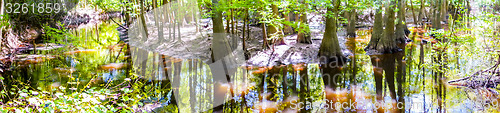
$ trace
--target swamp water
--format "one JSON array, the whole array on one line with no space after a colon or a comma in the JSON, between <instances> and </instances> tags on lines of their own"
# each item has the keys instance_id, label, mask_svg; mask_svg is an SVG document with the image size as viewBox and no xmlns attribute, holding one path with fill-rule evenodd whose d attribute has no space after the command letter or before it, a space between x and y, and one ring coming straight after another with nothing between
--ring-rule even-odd
<instances>
[{"instance_id":1,"label":"swamp water","mask_svg":"<svg viewBox=\"0 0 500 113\"><path fill-rule=\"evenodd\" d=\"M495 39L488 39L486 34L489 24L476 24L470 34L463 35L467 38L476 37L471 42L461 45L450 45L443 49L435 49L440 44L421 44L419 40L409 43L403 53L367 56L363 49L368 44L371 30L358 30L359 37L346 39L345 46L351 51L356 51L342 67L334 67L312 63L308 63L273 66L240 66L232 69L230 78L232 82L218 84L213 81L215 69L204 59L179 58L146 51L133 46L129 47L121 42L119 36L118 25L111 22L103 22L92 26L69 31L68 34L79 38L62 37L52 42L48 41L40 46L55 45L62 45L62 48L45 50L40 49L23 56L27 59L18 62L12 72L5 73L14 80L4 80L9 89L18 90L22 83L41 92L52 93L76 94L93 93L88 90L101 89L110 89L99 97L105 107L113 107L117 109L130 109L146 111L167 112L206 112L215 107L214 93L221 92L226 92L225 103L217 103L232 112L322 112L334 110L341 111L375 112L380 110L395 111L394 107L399 107L408 112L455 112L496 111L498 107L497 98L491 96L490 92L480 89L470 89L447 85L447 81L462 78L475 72L490 67L495 63L494 59L498 53L486 51L483 45L493 45ZM140 102L141 104L126 107L115 103L125 102ZM45 107L52 107L56 109L83 109L78 107L72 108L62 108L45 103ZM118 96L127 96L128 100L117 100ZM479 18L471 23L482 23ZM184 46L190 46L190 43L183 43ZM327 89L324 83L330 82ZM232 92L227 91L232 88Z\"/></svg>"}]
</instances>

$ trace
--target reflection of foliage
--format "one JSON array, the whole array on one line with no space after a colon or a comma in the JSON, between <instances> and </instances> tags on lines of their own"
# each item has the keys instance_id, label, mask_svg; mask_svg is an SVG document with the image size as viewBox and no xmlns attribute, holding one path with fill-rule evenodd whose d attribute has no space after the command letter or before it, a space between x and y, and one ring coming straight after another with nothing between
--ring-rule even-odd
<instances>
[{"instance_id":1,"label":"reflection of foliage","mask_svg":"<svg viewBox=\"0 0 500 113\"><path fill-rule=\"evenodd\" d=\"M1 112L14 110L24 112L87 112L91 111L114 112L122 111L129 112L144 104L139 101L150 97L148 94L141 90L132 90L135 89L140 89L146 85L139 80L140 78L136 76L132 76L125 80L124 71L106 71L97 69L99 66L110 62L109 57L113 55L108 54L107 46L115 44L119 41L113 37L118 37L115 24L102 23L99 31L99 35L101 42L91 41L91 38L96 39L94 28L83 29L76 31L78 37L74 36L66 29L61 29L53 28L47 25L44 26L45 34L43 36L47 43L54 43L58 45L68 45L64 48L55 50L45 50L39 53L52 57L56 57L51 60L48 59L37 64L27 64L27 67L20 64L11 74L17 76L6 76L0 77L3 83L10 84L7 88L2 88L0 96L4 99L8 99L10 101L0 104ZM96 49L101 50L94 53L86 53L70 55L66 55L60 54L75 48L75 47L79 49ZM104 73L112 74L123 81L116 81L103 83ZM135 86L130 89L124 86ZM111 88L102 88L105 86Z\"/></svg>"}]
</instances>

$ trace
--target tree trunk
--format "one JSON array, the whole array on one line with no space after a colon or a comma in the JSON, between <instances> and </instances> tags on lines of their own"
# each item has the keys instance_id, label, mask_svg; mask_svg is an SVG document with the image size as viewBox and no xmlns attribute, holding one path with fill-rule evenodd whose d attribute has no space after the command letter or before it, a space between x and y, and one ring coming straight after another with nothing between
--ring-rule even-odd
<instances>
[{"instance_id":1,"label":"tree trunk","mask_svg":"<svg viewBox=\"0 0 500 113\"><path fill-rule=\"evenodd\" d=\"M267 37L266 24L264 23L261 24L263 38L263 42L262 49L268 49L269 47L267 38L268 36Z\"/></svg>"},{"instance_id":2,"label":"tree trunk","mask_svg":"<svg viewBox=\"0 0 500 113\"><path fill-rule=\"evenodd\" d=\"M171 13L169 13L170 17L169 22L170 20L170 25L172 25L168 28L171 30L169 36L170 34L170 38L173 40L171 41L174 41L176 40L175 31L176 33L175 26L176 26L174 21L176 20L174 19L178 18L174 15L175 11L172 6L172 3L170 3L169 6L169 8L172 8Z\"/></svg>"},{"instance_id":3,"label":"tree trunk","mask_svg":"<svg viewBox=\"0 0 500 113\"><path fill-rule=\"evenodd\" d=\"M223 58L232 51L231 50L228 41L224 32L224 29L222 19L222 8L219 8L218 0L212 0L213 5L212 8L213 34L213 38L211 47L212 55L212 62L215 62L221 60L223 61ZM228 90L224 91L215 91L213 94L214 99L214 103L218 104L221 103L225 103L225 99L227 91ZM213 77L212 78L214 82L214 88L215 90L222 89L221 82L215 79L216 77L214 76L225 76L223 75L212 75ZM223 105L218 105L220 106L214 106L214 112L222 112L223 110Z\"/></svg>"},{"instance_id":4,"label":"tree trunk","mask_svg":"<svg viewBox=\"0 0 500 113\"><path fill-rule=\"evenodd\" d=\"M415 13L414 8L413 2L414 1L410 0L410 4L413 18L413 22L415 25L419 25L417 24L419 23Z\"/></svg>"},{"instance_id":5,"label":"tree trunk","mask_svg":"<svg viewBox=\"0 0 500 113\"><path fill-rule=\"evenodd\" d=\"M293 32L293 30L291 26L285 25L284 28L284 34L287 35L294 33ZM290 20L291 22L291 17L290 17L292 12L291 12L287 10L285 16L285 21L289 22Z\"/></svg>"},{"instance_id":6,"label":"tree trunk","mask_svg":"<svg viewBox=\"0 0 500 113\"><path fill-rule=\"evenodd\" d=\"M139 15L140 16L140 20L143 26L142 26L144 30L144 36L146 37L142 37L144 38L140 41L144 42L147 41L148 37L148 32L146 23L144 14L145 12L144 4L144 0L141 0L139 1L140 5L140 9L141 11Z\"/></svg>"},{"instance_id":7,"label":"tree trunk","mask_svg":"<svg viewBox=\"0 0 500 113\"><path fill-rule=\"evenodd\" d=\"M180 91L179 90L181 78L180 77L182 69L183 62L182 61L180 62L175 62L173 68L172 67L173 71L172 81L173 79L172 88L173 86L172 91L173 89L172 94L175 95L180 95ZM177 104L176 102L175 104ZM178 111L180 111L179 109Z\"/></svg>"},{"instance_id":8,"label":"tree trunk","mask_svg":"<svg viewBox=\"0 0 500 113\"><path fill-rule=\"evenodd\" d=\"M448 17L447 13L448 15L448 0L442 0L442 4L441 2L442 6L441 11L442 16L441 14L441 19L445 21L448 21L447 15Z\"/></svg>"},{"instance_id":9,"label":"tree trunk","mask_svg":"<svg viewBox=\"0 0 500 113\"><path fill-rule=\"evenodd\" d=\"M383 26L382 11L382 7L379 3L380 6L376 9L375 14L375 16L374 20L375 20L372 33L371 38L369 43L365 49L365 51L372 50L376 50L376 48L378 45L379 40L383 37Z\"/></svg>"},{"instance_id":10,"label":"tree trunk","mask_svg":"<svg viewBox=\"0 0 500 113\"><path fill-rule=\"evenodd\" d=\"M276 44L280 45L285 44L283 38L283 33L279 30L281 29L277 27L281 25L273 25L275 24L279 24L281 23L273 22L273 24L269 25L269 29L268 36L271 36L274 41L272 42L275 44ZM277 19L281 17L278 16L280 15L279 12L278 8L276 4L272 4L271 7L273 15L273 17Z\"/></svg>"},{"instance_id":11,"label":"tree trunk","mask_svg":"<svg viewBox=\"0 0 500 113\"><path fill-rule=\"evenodd\" d=\"M442 8L441 10L442 6L442 0L436 0L434 5L435 5L433 21L432 22L432 28L437 29L435 30L440 29L441 29L441 20L442 16L441 18L442 14L441 15Z\"/></svg>"},{"instance_id":12,"label":"tree trunk","mask_svg":"<svg viewBox=\"0 0 500 113\"><path fill-rule=\"evenodd\" d=\"M3 38L4 40L3 35L3 27L0 27L0 55L2 55L3 51ZM4 15L4 0L0 0L0 15ZM3 17L0 17L0 20L3 20Z\"/></svg>"},{"instance_id":13,"label":"tree trunk","mask_svg":"<svg viewBox=\"0 0 500 113\"><path fill-rule=\"evenodd\" d=\"M158 4L157 5L157 0L153 0L153 4L154 10L153 9L155 24L157 26L158 30L158 36L159 40L158 43L162 43L165 42L163 30L163 25L164 25L162 20L163 14L161 14L159 13L157 8Z\"/></svg>"},{"instance_id":14,"label":"tree trunk","mask_svg":"<svg viewBox=\"0 0 500 113\"><path fill-rule=\"evenodd\" d=\"M310 32L307 18L307 14L305 10L306 9L300 9L302 10L300 16L300 24L298 29L300 30L297 36L297 43L311 44L312 42L310 35ZM305 0L299 0L302 5L308 5L305 2Z\"/></svg>"},{"instance_id":15,"label":"tree trunk","mask_svg":"<svg viewBox=\"0 0 500 113\"><path fill-rule=\"evenodd\" d=\"M422 26L423 25L424 25L423 19L425 16L424 17L425 11L424 12L425 9L424 4L425 4L424 0L420 0L420 11L418 16L418 20Z\"/></svg>"},{"instance_id":16,"label":"tree trunk","mask_svg":"<svg viewBox=\"0 0 500 113\"><path fill-rule=\"evenodd\" d=\"M357 15L356 8L354 7L355 5L350 3L348 2L350 1L346 1L349 3L345 3L348 4L351 9L348 13L347 17L348 21L347 30L347 36L350 37L356 37L356 27L355 29L356 25Z\"/></svg>"},{"instance_id":17,"label":"tree trunk","mask_svg":"<svg viewBox=\"0 0 500 113\"><path fill-rule=\"evenodd\" d=\"M407 28L404 21L406 19L405 16L405 7L406 3L405 0L399 0L398 3L398 9L399 9L397 13L398 13L397 18L396 33L395 32L396 40L398 45L403 45L399 47L402 48L404 48L404 46L406 43L407 37L406 39L407 33L405 31Z\"/></svg>"},{"instance_id":18,"label":"tree trunk","mask_svg":"<svg viewBox=\"0 0 500 113\"><path fill-rule=\"evenodd\" d=\"M246 44L246 37L245 39L246 34L245 36L246 31L249 32L251 32L246 30L247 29L247 25L246 25L248 21L248 15L249 17L248 9L244 9L244 11L245 15L243 19L244 19L243 23L242 36L242 47L244 52L245 60L248 60L249 58L249 56L245 53L247 53Z\"/></svg>"},{"instance_id":19,"label":"tree trunk","mask_svg":"<svg viewBox=\"0 0 500 113\"><path fill-rule=\"evenodd\" d=\"M177 39L179 40L176 40L182 42L181 37L181 35L180 26L184 24L182 24L183 22L183 17L181 12L184 10L181 10L182 5L178 3L182 3L182 2L177 1L179 2L177 2L178 4L176 8L178 10L174 10L176 11L174 12L177 18L175 21L176 21L177 25L178 36Z\"/></svg>"},{"instance_id":20,"label":"tree trunk","mask_svg":"<svg viewBox=\"0 0 500 113\"><path fill-rule=\"evenodd\" d=\"M337 36L337 17L338 13L337 12L340 5L340 0L333 0L334 7L328 7L327 10L327 14L330 15L326 17L326 26L322 41L320 46L319 53L319 57L324 57L327 59L321 58L319 58L327 61L325 62L330 62L334 60L338 61L338 59L343 57Z\"/></svg>"},{"instance_id":21,"label":"tree trunk","mask_svg":"<svg viewBox=\"0 0 500 113\"><path fill-rule=\"evenodd\" d=\"M394 53L399 51L399 49L396 45L396 40L394 27L395 13L394 11L395 7L395 1L390 0L392 1L386 6L390 6L388 7L386 7L386 17L387 21L385 23L385 28L384 37L382 38L380 38L380 40L377 45L376 49L381 53Z\"/></svg>"},{"instance_id":22,"label":"tree trunk","mask_svg":"<svg viewBox=\"0 0 500 113\"><path fill-rule=\"evenodd\" d=\"M226 19L226 33L230 33L230 19L228 18L230 18L228 14L225 19Z\"/></svg>"}]
</instances>

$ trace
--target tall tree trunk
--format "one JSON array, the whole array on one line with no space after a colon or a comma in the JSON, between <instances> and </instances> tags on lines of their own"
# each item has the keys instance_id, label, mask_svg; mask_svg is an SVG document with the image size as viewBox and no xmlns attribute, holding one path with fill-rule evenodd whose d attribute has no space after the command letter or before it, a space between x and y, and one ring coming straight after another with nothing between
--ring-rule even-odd
<instances>
[{"instance_id":1,"label":"tall tree trunk","mask_svg":"<svg viewBox=\"0 0 500 113\"><path fill-rule=\"evenodd\" d=\"M235 31L235 23L234 12L233 14L234 10L235 9L230 9L230 13L231 27L231 34L234 34L232 35L236 34Z\"/></svg>"},{"instance_id":2,"label":"tall tree trunk","mask_svg":"<svg viewBox=\"0 0 500 113\"><path fill-rule=\"evenodd\" d=\"M158 3L157 5L157 0L153 0L153 5L154 11L153 9L155 24L157 26L158 30L158 36L159 40L158 43L162 43L165 42L163 30L163 14L161 14L157 11L160 9L157 9Z\"/></svg>"},{"instance_id":3,"label":"tall tree trunk","mask_svg":"<svg viewBox=\"0 0 500 113\"><path fill-rule=\"evenodd\" d=\"M381 6L377 9L375 17L375 21L372 36L372 40L371 38L370 42L365 50L370 52L367 54L373 54L374 52L368 50L376 50L375 54L376 53L393 53L401 51L397 46L396 44L396 40L394 26L395 14L394 10L396 6L395 1L391 0L386 6L385 8L386 14L385 20L386 18L385 27L385 31L383 30L382 19L382 15L380 11L380 10L382 6ZM378 1L377 4L381 4L381 1ZM384 31L383 33L381 32Z\"/></svg>"},{"instance_id":4,"label":"tall tree trunk","mask_svg":"<svg viewBox=\"0 0 500 113\"><path fill-rule=\"evenodd\" d=\"M285 35L288 35L293 33L293 31L292 27L288 25L284 25L284 30L283 31ZM291 21L291 14L292 12L288 10L287 10L284 15L285 17L285 21Z\"/></svg>"},{"instance_id":5,"label":"tall tree trunk","mask_svg":"<svg viewBox=\"0 0 500 113\"><path fill-rule=\"evenodd\" d=\"M268 25L269 29L268 34L272 36L279 32L279 29L273 24L277 24L275 23L270 24ZM279 14L277 5L273 4L271 4L272 14L273 14L273 18L279 18Z\"/></svg>"},{"instance_id":6,"label":"tall tree trunk","mask_svg":"<svg viewBox=\"0 0 500 113\"><path fill-rule=\"evenodd\" d=\"M356 37L356 29L355 25L356 27L357 14L355 6L357 5L353 4L350 4L353 2L347 1L348 7L352 8L351 9L348 13L347 17L348 21L347 30L347 36L350 37ZM356 2L355 0L354 2Z\"/></svg>"},{"instance_id":7,"label":"tall tree trunk","mask_svg":"<svg viewBox=\"0 0 500 113\"><path fill-rule=\"evenodd\" d=\"M227 15L225 19L226 19L226 33L230 33L230 18L229 20L230 16L231 15Z\"/></svg>"},{"instance_id":8,"label":"tall tree trunk","mask_svg":"<svg viewBox=\"0 0 500 113\"><path fill-rule=\"evenodd\" d=\"M442 16L441 14L441 19L445 21L448 21L448 17L447 19L448 13L448 0L442 0L442 4L441 2L442 6L441 11Z\"/></svg>"},{"instance_id":9,"label":"tall tree trunk","mask_svg":"<svg viewBox=\"0 0 500 113\"><path fill-rule=\"evenodd\" d=\"M412 13L413 19L413 23L416 25L418 25L419 21L416 16L414 9L413 1L411 0L410 1L410 5Z\"/></svg>"},{"instance_id":10,"label":"tall tree trunk","mask_svg":"<svg viewBox=\"0 0 500 113\"><path fill-rule=\"evenodd\" d=\"M376 10L375 12L375 16L374 20L375 20L372 33L371 38L369 43L365 49L365 51L372 50L376 50L376 48L378 45L379 40L383 37L383 25L382 10L382 6L379 4L379 6ZM379 3L380 3L381 2L377 2Z\"/></svg>"},{"instance_id":11,"label":"tall tree trunk","mask_svg":"<svg viewBox=\"0 0 500 113\"><path fill-rule=\"evenodd\" d=\"M184 21L182 14L184 13L180 13L184 10L181 9L182 5L180 1L177 1L177 6L175 12L174 10L175 16L178 18L175 20L177 24L177 29L178 33L177 31L178 35L177 40L178 41L182 42L181 37L181 33L180 28L182 24L183 26L183 19Z\"/></svg>"},{"instance_id":12,"label":"tall tree trunk","mask_svg":"<svg viewBox=\"0 0 500 113\"><path fill-rule=\"evenodd\" d=\"M248 54L247 56L246 42L246 38L245 35L246 37L245 33L247 32L251 32L245 29L247 29L247 25L246 25L248 21L248 15L249 17L248 9L244 9L244 11L245 15L243 19L244 19L242 33L242 47L244 52L245 60L248 60L249 58ZM249 37L251 36L246 35Z\"/></svg>"},{"instance_id":13,"label":"tall tree trunk","mask_svg":"<svg viewBox=\"0 0 500 113\"><path fill-rule=\"evenodd\" d=\"M331 60L335 60L337 61L341 58L343 57L337 36L337 18L338 12L337 12L340 5L340 0L332 0L333 6L334 7L329 7L327 8L327 12L329 16L326 16L326 26L322 41L319 49L318 56L326 58L326 62L331 62Z\"/></svg>"},{"instance_id":14,"label":"tall tree trunk","mask_svg":"<svg viewBox=\"0 0 500 113\"><path fill-rule=\"evenodd\" d=\"M176 62L172 64L174 65L172 69L173 69L173 73L172 80L173 80L172 87L173 87L172 92L173 95L180 95L179 87L180 87L181 76L180 76L181 74L183 62L182 61L178 61L180 62ZM180 111L179 109L178 111Z\"/></svg>"},{"instance_id":15,"label":"tall tree trunk","mask_svg":"<svg viewBox=\"0 0 500 113\"><path fill-rule=\"evenodd\" d=\"M148 35L147 25L145 19L145 15L144 0L139 0L140 6L140 10L141 10L139 14L140 18L140 20L143 26L142 26L144 30L144 36L146 37L142 37L144 38L140 41L144 42L147 41L148 37L149 33Z\"/></svg>"},{"instance_id":16,"label":"tall tree trunk","mask_svg":"<svg viewBox=\"0 0 500 113\"><path fill-rule=\"evenodd\" d=\"M175 28L176 24L175 26L175 20L177 17L175 15L175 11L173 6L172 8L172 4L174 3L170 3L169 5L169 9L170 8L172 9L170 13L169 12L170 18L170 25L172 25L168 28L171 30L170 33L170 38L171 38L174 43L176 39L175 32L176 32Z\"/></svg>"},{"instance_id":17,"label":"tall tree trunk","mask_svg":"<svg viewBox=\"0 0 500 113\"><path fill-rule=\"evenodd\" d=\"M429 16L426 12L425 7L426 9L425 4L426 1L425 0L420 0L421 5L420 3L420 9L419 18L418 18L421 25L425 25L425 21L424 23L423 19L426 18L428 22L429 20Z\"/></svg>"},{"instance_id":18,"label":"tall tree trunk","mask_svg":"<svg viewBox=\"0 0 500 113\"><path fill-rule=\"evenodd\" d=\"M405 10L406 0L398 0L398 9L399 9L397 13L398 14L397 17L396 33L395 32L396 40L398 45L403 45L398 47L403 48L406 43L407 37L406 39L407 33L405 31L407 28L404 21L406 19L405 16Z\"/></svg>"},{"instance_id":19,"label":"tall tree trunk","mask_svg":"<svg viewBox=\"0 0 500 113\"><path fill-rule=\"evenodd\" d=\"M0 27L0 53L3 53L3 38L4 40L3 35L3 27ZM4 15L4 0L0 0L0 15ZM3 20L3 17L0 17L0 20Z\"/></svg>"},{"instance_id":20,"label":"tall tree trunk","mask_svg":"<svg viewBox=\"0 0 500 113\"><path fill-rule=\"evenodd\" d=\"M225 103L225 99L227 92L221 84L223 84L223 81L221 81L215 78L221 78L221 76L226 76L229 82L229 77L226 65L225 64L224 57L228 55L231 51L231 49L225 34L223 25L222 20L222 10L221 6L219 6L218 0L212 0L212 4L213 4L212 8L213 34L213 38L211 47L212 55L212 62L214 63L217 61L222 61L223 66L225 74L227 75L212 75L212 78L214 82L214 90L219 90L221 91L216 91L213 93L214 99L214 104L218 104ZM222 112L223 110L223 105L225 104L214 106L213 112ZM212 69L212 72L214 72L214 69Z\"/></svg>"},{"instance_id":21,"label":"tall tree trunk","mask_svg":"<svg viewBox=\"0 0 500 113\"><path fill-rule=\"evenodd\" d=\"M311 36L309 28L309 26L307 18L307 14L305 10L306 9L301 9L300 20L300 24L298 29L300 29L300 30L297 36L297 43L311 44L312 43ZM302 5L308 5L305 2L305 0L299 0Z\"/></svg>"},{"instance_id":22,"label":"tall tree trunk","mask_svg":"<svg viewBox=\"0 0 500 113\"><path fill-rule=\"evenodd\" d=\"M269 47L267 38L268 36L267 37L266 24L264 23L261 24L263 38L263 42L262 49L268 49Z\"/></svg>"},{"instance_id":23,"label":"tall tree trunk","mask_svg":"<svg viewBox=\"0 0 500 113\"><path fill-rule=\"evenodd\" d=\"M281 25L273 25L276 24L281 24L279 23L274 23L270 25L269 24L269 29L268 36L271 36L274 41L272 42L275 44L276 44L280 45L285 44L283 38L283 32L280 31L280 28L277 27ZM273 15L273 17L277 19L278 18L280 18L279 13L278 7L277 5L273 3L271 6L272 11Z\"/></svg>"},{"instance_id":24,"label":"tall tree trunk","mask_svg":"<svg viewBox=\"0 0 500 113\"><path fill-rule=\"evenodd\" d=\"M442 0L435 0L434 15L432 23L432 28L437 29L441 29L441 22L442 16L441 18L442 14L441 15L442 8L441 10L442 6Z\"/></svg>"},{"instance_id":25,"label":"tall tree trunk","mask_svg":"<svg viewBox=\"0 0 500 113\"><path fill-rule=\"evenodd\" d=\"M384 37L379 39L381 40L379 41L376 49L381 53L394 53L399 51L399 49L396 45L396 39L394 29L395 25L394 22L395 18L395 14L394 10L396 6L395 1L391 0L388 4L385 10L386 12L386 17L385 28Z\"/></svg>"}]
</instances>

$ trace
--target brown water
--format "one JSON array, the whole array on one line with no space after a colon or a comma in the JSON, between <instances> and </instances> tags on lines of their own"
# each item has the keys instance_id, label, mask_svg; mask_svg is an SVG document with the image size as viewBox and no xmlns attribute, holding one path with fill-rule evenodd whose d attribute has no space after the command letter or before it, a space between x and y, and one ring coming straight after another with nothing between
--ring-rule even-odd
<instances>
[{"instance_id":1,"label":"brown water","mask_svg":"<svg viewBox=\"0 0 500 113\"><path fill-rule=\"evenodd\" d=\"M65 93L84 91L91 87L104 88L110 89L124 87L135 87L119 85L125 81L143 80L145 85L134 90L140 90L149 97L139 100L145 104L136 108L136 110L155 111L175 111L177 106L179 112L206 112L220 104L214 105L218 100L213 99L223 99L224 110L229 112L297 112L323 112L328 111L359 112L394 111L417 112L471 112L478 111L493 112L498 109L497 98L483 89L473 89L457 87L448 85L446 81L462 78L482 69L492 66L497 53L485 51L489 48L495 48L494 42L499 39L486 37L489 24L478 24L469 27L475 28L471 33L460 36L464 42L460 44L451 44L444 49L434 49L440 47L440 43L421 44L419 38L407 45L404 52L392 54L376 55L366 55L363 49L368 44L371 30L357 30L358 37L347 39L346 46L354 55L344 64L339 67L317 64L297 64L261 67L251 66L242 66L234 69L234 73L229 76L231 83L214 84L213 78L221 75L214 75L215 69L204 59L182 59L145 51L131 46L130 51L142 54L141 59L127 52L127 45L119 43L117 25L109 22L104 22L91 27L74 30L69 33L79 38L69 39L57 43L63 48L48 50L40 50L30 54L45 55L43 56L31 56L27 60L19 61L12 72L5 74L13 76L14 80L5 80L5 84L14 84L22 82L29 83L32 88L39 87L42 91L50 91L59 87L65 87ZM213 97L218 91L227 94L222 97ZM471 23L485 23L478 19ZM424 36L429 34L419 34Z\"/></svg>"}]
</instances>

